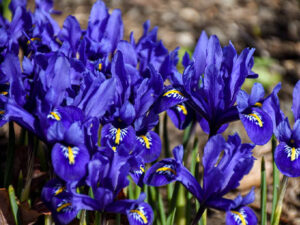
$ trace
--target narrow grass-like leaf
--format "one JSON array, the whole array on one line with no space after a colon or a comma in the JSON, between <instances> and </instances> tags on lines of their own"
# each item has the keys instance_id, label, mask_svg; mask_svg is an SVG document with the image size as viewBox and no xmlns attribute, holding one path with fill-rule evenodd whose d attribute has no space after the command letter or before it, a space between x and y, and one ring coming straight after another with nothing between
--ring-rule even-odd
<instances>
[{"instance_id":1,"label":"narrow grass-like leaf","mask_svg":"<svg viewBox=\"0 0 300 225\"><path fill-rule=\"evenodd\" d=\"M17 225L19 224L18 212L19 208L18 207L16 198L14 189L12 185L9 185L8 189L9 197L11 208L13 214L14 220L16 224Z\"/></svg>"},{"instance_id":2,"label":"narrow grass-like leaf","mask_svg":"<svg viewBox=\"0 0 300 225\"><path fill-rule=\"evenodd\" d=\"M165 208L163 202L163 200L161 192L158 192L158 205L160 213L162 224L166 224L166 213ZM160 189L156 188L157 191L160 191L158 190Z\"/></svg>"},{"instance_id":3,"label":"narrow grass-like leaf","mask_svg":"<svg viewBox=\"0 0 300 225\"><path fill-rule=\"evenodd\" d=\"M266 177L265 162L264 157L262 157L261 166L261 225L266 225L267 223L267 214L266 210L267 192L267 184Z\"/></svg>"},{"instance_id":4,"label":"narrow grass-like leaf","mask_svg":"<svg viewBox=\"0 0 300 225\"><path fill-rule=\"evenodd\" d=\"M183 185L180 185L179 189L178 196L176 204L177 212L176 217L176 221L181 225L185 225L186 223L186 191Z\"/></svg>"},{"instance_id":5,"label":"narrow grass-like leaf","mask_svg":"<svg viewBox=\"0 0 300 225\"><path fill-rule=\"evenodd\" d=\"M47 225L52 225L52 216L50 215L45 215L44 224Z\"/></svg>"},{"instance_id":6,"label":"narrow grass-like leaf","mask_svg":"<svg viewBox=\"0 0 300 225\"><path fill-rule=\"evenodd\" d=\"M280 190L278 194L278 200L276 206L275 212L274 214L274 218L271 224L274 225L279 225L280 219L282 208L284 196L286 191L288 182L288 178L287 176L283 176L283 179L281 185Z\"/></svg>"},{"instance_id":7,"label":"narrow grass-like leaf","mask_svg":"<svg viewBox=\"0 0 300 225\"><path fill-rule=\"evenodd\" d=\"M207 221L207 210L205 210L203 214L199 223L201 225L206 225Z\"/></svg>"},{"instance_id":8,"label":"narrow grass-like leaf","mask_svg":"<svg viewBox=\"0 0 300 225\"><path fill-rule=\"evenodd\" d=\"M86 210L81 210L80 217L80 225L87 225L86 218Z\"/></svg>"},{"instance_id":9,"label":"narrow grass-like leaf","mask_svg":"<svg viewBox=\"0 0 300 225\"><path fill-rule=\"evenodd\" d=\"M3 11L3 16L9 21L11 21L12 15L11 11L10 11L9 7L8 7L11 1L12 0L4 0L2 1Z\"/></svg>"},{"instance_id":10,"label":"narrow grass-like leaf","mask_svg":"<svg viewBox=\"0 0 300 225\"><path fill-rule=\"evenodd\" d=\"M163 123L163 136L164 146L165 154L165 158L169 158L171 157L170 154L170 148L169 144L168 131L167 127L168 117L167 113L165 113Z\"/></svg>"},{"instance_id":11,"label":"narrow grass-like leaf","mask_svg":"<svg viewBox=\"0 0 300 225\"><path fill-rule=\"evenodd\" d=\"M29 199L31 183L33 176L34 161L37 149L36 144L37 146L37 143L32 133L31 132L28 136L28 154L27 169L27 173L26 177L25 186L21 194L21 202L25 201Z\"/></svg>"},{"instance_id":12,"label":"narrow grass-like leaf","mask_svg":"<svg viewBox=\"0 0 300 225\"><path fill-rule=\"evenodd\" d=\"M190 170L193 176L195 176L195 171L197 162L198 146L199 148L198 141L197 137L195 137L194 140L192 153L191 164ZM194 198L192 194L188 192L187 196L186 211L186 220L188 224L190 223L191 219L192 204L193 198Z\"/></svg>"},{"instance_id":13,"label":"narrow grass-like leaf","mask_svg":"<svg viewBox=\"0 0 300 225\"><path fill-rule=\"evenodd\" d=\"M13 122L9 122L9 136L7 154L7 159L5 168L4 181L4 187L6 187L7 188L11 182L12 176L11 176L14 163L15 151L15 137L14 124Z\"/></svg>"},{"instance_id":14,"label":"narrow grass-like leaf","mask_svg":"<svg viewBox=\"0 0 300 225\"><path fill-rule=\"evenodd\" d=\"M116 225L121 225L121 215L120 214L116 214Z\"/></svg>"},{"instance_id":15,"label":"narrow grass-like leaf","mask_svg":"<svg viewBox=\"0 0 300 225\"><path fill-rule=\"evenodd\" d=\"M134 199L135 198L133 184L134 186L134 183L130 177L130 183L128 187L128 193L129 199Z\"/></svg>"},{"instance_id":16,"label":"narrow grass-like leaf","mask_svg":"<svg viewBox=\"0 0 300 225\"><path fill-rule=\"evenodd\" d=\"M102 214L100 212L96 211L95 216L94 225L101 225L102 218Z\"/></svg>"},{"instance_id":17,"label":"narrow grass-like leaf","mask_svg":"<svg viewBox=\"0 0 300 225\"><path fill-rule=\"evenodd\" d=\"M176 212L176 207L174 207L173 210L168 217L167 221L167 225L174 225L174 223Z\"/></svg>"},{"instance_id":18,"label":"narrow grass-like leaf","mask_svg":"<svg viewBox=\"0 0 300 225\"><path fill-rule=\"evenodd\" d=\"M21 194L21 193L23 186L24 180L23 182L24 177L23 179L23 174L22 170L20 170L18 178L18 182L16 192L17 197L20 198Z\"/></svg>"},{"instance_id":19,"label":"narrow grass-like leaf","mask_svg":"<svg viewBox=\"0 0 300 225\"><path fill-rule=\"evenodd\" d=\"M274 218L275 211L276 207L278 194L279 184L279 171L275 163L274 158L274 152L276 148L276 144L277 145L275 136L273 134L272 141L272 156L273 174L273 193L272 198L273 196L272 203L272 209L271 218L271 222L273 222Z\"/></svg>"}]
</instances>

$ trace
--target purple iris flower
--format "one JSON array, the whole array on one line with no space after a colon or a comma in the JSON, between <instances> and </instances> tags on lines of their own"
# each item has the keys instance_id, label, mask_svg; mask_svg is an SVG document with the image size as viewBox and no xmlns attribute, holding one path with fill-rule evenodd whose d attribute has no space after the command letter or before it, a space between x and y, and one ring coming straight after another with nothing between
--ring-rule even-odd
<instances>
[{"instance_id":1,"label":"purple iris flower","mask_svg":"<svg viewBox=\"0 0 300 225\"><path fill-rule=\"evenodd\" d=\"M203 182L203 187L201 187L194 177L191 174L182 164L183 149L178 147L173 150L175 159L165 159L153 165L146 173L144 178L144 182L149 185L156 186L160 186L168 184L175 181L180 181L186 188L190 192L196 197L204 209L210 207L225 211L229 211L233 209L239 209L243 206L245 202L249 203L247 196L245 201L239 197L235 200L232 200L222 197L230 191L238 187L240 181L244 175L248 174L254 163L254 158L252 155L253 144L241 144L241 140L237 134L233 136L229 136L227 143L221 135L216 135L209 139L204 149L203 164L204 169ZM220 159L220 154L222 155Z\"/></svg>"},{"instance_id":2,"label":"purple iris flower","mask_svg":"<svg viewBox=\"0 0 300 225\"><path fill-rule=\"evenodd\" d=\"M264 98L265 93L262 85L258 83L255 83L251 90L251 94L249 96L244 90L240 90L237 97L237 107L239 112L239 116L250 138L255 144L262 145L269 141L273 133L273 124L272 115L269 115L269 103L265 104L265 100L275 95L280 87L280 85L275 87L272 94L266 98Z\"/></svg>"},{"instance_id":3,"label":"purple iris flower","mask_svg":"<svg viewBox=\"0 0 300 225\"><path fill-rule=\"evenodd\" d=\"M258 222L257 218L255 214L251 208L247 206L255 200L255 196L254 189L252 189L247 195L243 197L239 195L236 199L233 200L234 202L230 209L226 213L226 224L229 225L241 225L239 224L245 225L243 224L252 225L256 225Z\"/></svg>"},{"instance_id":4,"label":"purple iris flower","mask_svg":"<svg viewBox=\"0 0 300 225\"><path fill-rule=\"evenodd\" d=\"M279 142L279 144L275 150L274 155L274 159L277 166L281 173L287 176L292 177L300 177L300 103L299 99L300 85L300 81L298 81L294 89L293 94L293 100L292 109L294 117L295 122L292 130L289 123L288 118L286 118L280 122L276 129L275 134Z\"/></svg>"},{"instance_id":5,"label":"purple iris flower","mask_svg":"<svg viewBox=\"0 0 300 225\"><path fill-rule=\"evenodd\" d=\"M252 71L253 63L253 57L254 49L244 49L239 56L231 42L227 47L221 48L218 38L214 35L209 38L203 31L197 44L192 60L190 60L187 54L184 56L183 63L185 69L182 76L178 73L174 73L170 78L173 88L181 93L186 100L185 103L194 110L196 117L204 131L210 134L210 136L223 132L227 127L229 122L239 119L239 113L236 104L238 94L246 78L255 78L258 76ZM180 115L175 117L173 112L173 121L179 121ZM176 123L181 126L184 122ZM272 129L272 127L265 127L268 129ZM186 108L185 112L189 112Z\"/></svg>"}]
</instances>

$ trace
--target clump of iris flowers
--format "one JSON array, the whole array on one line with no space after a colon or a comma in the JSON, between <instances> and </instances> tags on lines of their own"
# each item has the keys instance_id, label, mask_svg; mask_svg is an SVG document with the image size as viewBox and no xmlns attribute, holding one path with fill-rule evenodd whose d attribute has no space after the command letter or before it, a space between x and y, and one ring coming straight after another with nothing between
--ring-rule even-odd
<instances>
[{"instance_id":1,"label":"clump of iris flowers","mask_svg":"<svg viewBox=\"0 0 300 225\"><path fill-rule=\"evenodd\" d=\"M281 85L276 86L271 94L266 97L262 84L254 83L250 95L241 89L246 79L253 79L259 76L252 70L254 49L245 48L239 55L231 42L222 48L216 35L209 37L203 31L191 58L186 52L182 60L184 70L182 74L177 70L179 48L169 51L157 37L157 27L150 29L150 21L144 23L142 36L136 40L132 32L129 41L123 39L124 27L120 10L116 9L110 12L103 1L99 0L92 6L86 30L82 29L74 16L67 16L61 29L51 15L59 13L53 10L53 0L36 0L34 13L26 8L26 1L12 0L10 6L12 17L10 22L0 14L0 125L16 123L28 134L28 149L39 149L37 142L42 141L45 148L39 154L50 160L46 179L41 198L57 224L68 224L78 216L82 221L87 218L99 223L100 213L104 222L107 214L125 214L130 225L167 224L173 224L176 210L165 219L163 196L151 186L162 186L178 181L192 194L200 205L191 224L196 224L207 208L213 208L226 212L226 224L257 225L257 218L254 212L248 205L254 201L254 189L245 196L238 195L234 200L224 196L239 186L241 180L251 169L255 160L252 153L254 146L267 143L274 132L280 143L274 153L276 163L280 171L287 176L300 176L299 168L300 142L299 134L300 112L297 94L300 90L300 82L295 86L293 105L295 124L292 130L280 109L277 94ZM173 149L174 158L168 157L160 160L163 147L168 148L168 142L163 143L161 137L168 139L166 131L162 132L160 114L168 115L178 129L186 129L190 124L199 123L204 132L209 134L201 159L203 168L202 181L191 174L184 159L188 153L181 144ZM230 123L240 119L253 144L243 144L238 134L230 135L226 141L222 134ZM173 200L167 199L172 203L176 202L176 186ZM30 187L31 179L25 184ZM27 200L24 193L22 200ZM170 153L166 149L165 156Z\"/></svg>"}]
</instances>

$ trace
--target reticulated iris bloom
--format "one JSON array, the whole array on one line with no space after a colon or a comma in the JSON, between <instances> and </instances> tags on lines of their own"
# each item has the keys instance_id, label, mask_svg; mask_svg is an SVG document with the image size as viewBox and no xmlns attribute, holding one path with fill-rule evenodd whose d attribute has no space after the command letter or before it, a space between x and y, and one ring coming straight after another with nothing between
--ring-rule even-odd
<instances>
[{"instance_id":1,"label":"reticulated iris bloom","mask_svg":"<svg viewBox=\"0 0 300 225\"><path fill-rule=\"evenodd\" d=\"M172 85L176 90L180 91L187 100L185 103L193 109L200 124L203 130L212 136L223 131L227 128L229 122L236 120L240 118L236 103L238 94L246 78L256 78L258 75L253 72L252 69L254 62L253 57L254 49L245 49L238 55L232 43L222 48L217 37L213 35L209 38L203 31L197 45L191 61L186 53L183 62L185 69L182 76L176 72L170 79ZM267 130L271 129L266 126ZM250 117L256 119L258 117ZM257 140L251 140L255 142Z\"/></svg>"},{"instance_id":2,"label":"reticulated iris bloom","mask_svg":"<svg viewBox=\"0 0 300 225\"><path fill-rule=\"evenodd\" d=\"M248 174L254 163L254 158L252 155L252 150L255 145L247 144L241 144L241 141L238 135L229 136L227 143L221 135L216 135L209 139L204 149L203 164L204 170L203 181L203 185L202 189L196 180L186 168L182 165L181 160L183 153L181 153L180 149L174 149L175 159L165 159L153 165L145 174L144 181L147 185L158 186L165 185L175 181L180 181L197 199L202 207L209 208L209 207L214 208L228 212L241 209L252 201L253 193L243 198L240 196L234 200L229 199L222 197L230 191L238 187L240 181L244 175ZM244 216L242 221L248 221L251 225L250 221L257 221L251 217L256 214L254 213L247 213L248 219Z\"/></svg>"},{"instance_id":3,"label":"reticulated iris bloom","mask_svg":"<svg viewBox=\"0 0 300 225\"><path fill-rule=\"evenodd\" d=\"M274 157L275 162L280 172L287 176L292 177L300 177L300 101L299 97L300 89L300 81L298 81L294 89L293 96L293 102L292 109L294 117L295 123L292 130L289 124L288 118L284 119L276 128L275 134L279 142L279 144L275 150Z\"/></svg>"},{"instance_id":4,"label":"reticulated iris bloom","mask_svg":"<svg viewBox=\"0 0 300 225\"><path fill-rule=\"evenodd\" d=\"M256 82L253 87L250 96L245 91L241 90L238 94L237 99L237 107L239 112L239 116L247 132L249 137L255 144L262 145L267 143L270 139L273 133L273 127L272 116L269 116L268 112L268 108L265 107L264 101L269 98L271 98L274 94L273 92L268 98L264 98L265 93L262 85ZM274 88L275 93L280 86L279 85Z\"/></svg>"}]
</instances>

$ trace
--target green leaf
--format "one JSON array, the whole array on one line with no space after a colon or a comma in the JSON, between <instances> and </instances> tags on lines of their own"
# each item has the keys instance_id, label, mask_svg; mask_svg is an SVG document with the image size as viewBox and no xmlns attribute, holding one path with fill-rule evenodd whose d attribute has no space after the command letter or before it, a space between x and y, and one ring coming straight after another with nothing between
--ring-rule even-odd
<instances>
[{"instance_id":1,"label":"green leaf","mask_svg":"<svg viewBox=\"0 0 300 225\"><path fill-rule=\"evenodd\" d=\"M174 207L172 211L168 217L167 220L167 225L174 225L174 223L176 212L176 207Z\"/></svg>"},{"instance_id":2,"label":"green leaf","mask_svg":"<svg viewBox=\"0 0 300 225\"><path fill-rule=\"evenodd\" d=\"M273 193L272 198L273 196L272 202L272 206L271 221L275 220L274 219L274 216L276 207L278 194L279 184L279 171L275 163L274 158L274 153L276 146L277 145L275 136L273 134L272 141L272 150L273 164L272 162L273 168Z\"/></svg>"},{"instance_id":3,"label":"green leaf","mask_svg":"<svg viewBox=\"0 0 300 225\"><path fill-rule=\"evenodd\" d=\"M266 225L267 223L267 214L266 210L267 192L267 185L266 178L265 161L263 156L261 164L261 225Z\"/></svg>"},{"instance_id":4,"label":"green leaf","mask_svg":"<svg viewBox=\"0 0 300 225\"><path fill-rule=\"evenodd\" d=\"M7 159L5 168L4 182L4 186L7 187L11 182L12 176L11 176L14 163L15 151L15 137L14 124L13 122L9 122L9 136L7 154Z\"/></svg>"},{"instance_id":5,"label":"green leaf","mask_svg":"<svg viewBox=\"0 0 300 225\"><path fill-rule=\"evenodd\" d=\"M18 207L16 198L14 189L12 185L9 185L8 190L10 203L12 211L14 218L14 220L16 224L17 225L19 224L18 212L19 208Z\"/></svg>"}]
</instances>

